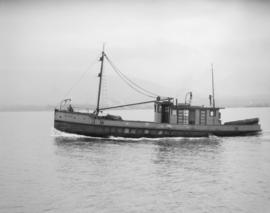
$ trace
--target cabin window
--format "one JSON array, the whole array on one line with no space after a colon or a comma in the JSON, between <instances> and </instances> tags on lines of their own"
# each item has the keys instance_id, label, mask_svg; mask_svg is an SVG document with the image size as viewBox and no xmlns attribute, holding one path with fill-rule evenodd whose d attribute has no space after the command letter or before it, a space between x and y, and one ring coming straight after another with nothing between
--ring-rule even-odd
<instances>
[{"instance_id":1,"label":"cabin window","mask_svg":"<svg viewBox=\"0 0 270 213\"><path fill-rule=\"evenodd\" d=\"M206 115L207 115L205 110L201 110L200 113L200 124L205 125L206 123Z\"/></svg>"},{"instance_id":2,"label":"cabin window","mask_svg":"<svg viewBox=\"0 0 270 213\"><path fill-rule=\"evenodd\" d=\"M189 112L189 110L178 110L177 123L182 124L188 124Z\"/></svg>"},{"instance_id":3,"label":"cabin window","mask_svg":"<svg viewBox=\"0 0 270 213\"><path fill-rule=\"evenodd\" d=\"M183 110L178 110L177 123L182 124L183 124Z\"/></svg>"},{"instance_id":4,"label":"cabin window","mask_svg":"<svg viewBox=\"0 0 270 213\"><path fill-rule=\"evenodd\" d=\"M183 124L188 124L189 112L189 110L184 110L184 117Z\"/></svg>"},{"instance_id":5,"label":"cabin window","mask_svg":"<svg viewBox=\"0 0 270 213\"><path fill-rule=\"evenodd\" d=\"M144 134L149 134L149 130L144 130Z\"/></svg>"},{"instance_id":6,"label":"cabin window","mask_svg":"<svg viewBox=\"0 0 270 213\"><path fill-rule=\"evenodd\" d=\"M215 110L211 110L210 109L209 114L211 117L215 117L216 115L216 111Z\"/></svg>"},{"instance_id":7,"label":"cabin window","mask_svg":"<svg viewBox=\"0 0 270 213\"><path fill-rule=\"evenodd\" d=\"M129 133L129 129L127 128L125 128L124 133Z\"/></svg>"}]
</instances>

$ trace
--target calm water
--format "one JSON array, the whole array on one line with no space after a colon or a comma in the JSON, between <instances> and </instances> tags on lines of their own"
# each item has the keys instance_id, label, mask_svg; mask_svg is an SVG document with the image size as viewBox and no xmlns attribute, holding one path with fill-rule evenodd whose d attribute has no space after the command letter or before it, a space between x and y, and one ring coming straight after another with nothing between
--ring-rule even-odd
<instances>
[{"instance_id":1,"label":"calm water","mask_svg":"<svg viewBox=\"0 0 270 213\"><path fill-rule=\"evenodd\" d=\"M223 138L216 137L196 139L175 138L171 139L135 140L126 140L117 138L107 139L98 139L62 134L53 130L53 112L0 112L0 212L166 212L270 212L270 108L246 108L244 109L231 109L223 110L223 120L236 119L259 116L264 131L260 136ZM117 112L126 118L151 120L153 116L152 111L141 110Z\"/></svg>"}]
</instances>

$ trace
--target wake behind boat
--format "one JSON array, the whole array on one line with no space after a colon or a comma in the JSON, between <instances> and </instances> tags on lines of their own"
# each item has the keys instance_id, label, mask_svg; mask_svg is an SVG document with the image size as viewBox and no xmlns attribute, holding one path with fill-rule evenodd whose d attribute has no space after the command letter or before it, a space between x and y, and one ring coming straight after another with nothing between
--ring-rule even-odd
<instances>
[{"instance_id":1,"label":"wake behind boat","mask_svg":"<svg viewBox=\"0 0 270 213\"><path fill-rule=\"evenodd\" d=\"M168 97L164 98L157 96L152 100L149 101L124 105L100 108L100 101L102 81L103 71L103 66L105 59L116 69L106 54L103 49L100 59L101 64L99 76L99 83L97 105L95 111L88 113L77 110L75 112L70 103L70 98L61 102L60 107L55 109L54 116L54 125L55 129L65 132L70 133L88 136L101 137L111 137L109 136L135 138L146 137L152 138L165 137L206 137L210 135L223 136L235 136L254 135L261 131L258 118L254 118L228 122L222 124L221 119L220 107L215 107L213 72L212 68L212 94L209 98L210 102L210 107L191 105L192 93L188 93L190 102L178 103L177 99ZM124 120L119 116L112 115L108 114L103 116L99 113L105 110L148 103L154 103L154 113L155 117L153 122L129 120ZM122 79L136 90L153 95L154 94L139 86L130 80L121 72L117 71Z\"/></svg>"}]
</instances>

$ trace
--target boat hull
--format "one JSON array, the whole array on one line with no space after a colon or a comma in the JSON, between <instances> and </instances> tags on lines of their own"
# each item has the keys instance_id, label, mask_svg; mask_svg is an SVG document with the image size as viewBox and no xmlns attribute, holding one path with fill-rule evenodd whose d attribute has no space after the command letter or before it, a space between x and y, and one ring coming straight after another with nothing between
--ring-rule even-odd
<instances>
[{"instance_id":1,"label":"boat hull","mask_svg":"<svg viewBox=\"0 0 270 213\"><path fill-rule=\"evenodd\" d=\"M145 137L149 138L172 137L208 137L209 135L224 136L235 136L254 135L261 131L259 124L245 125L197 125L176 125L160 123L141 121L115 120L105 119L101 117L96 117L94 114L62 111L55 110L54 128L58 130L69 133L97 137L111 137L109 136L120 137L136 138Z\"/></svg>"}]
</instances>

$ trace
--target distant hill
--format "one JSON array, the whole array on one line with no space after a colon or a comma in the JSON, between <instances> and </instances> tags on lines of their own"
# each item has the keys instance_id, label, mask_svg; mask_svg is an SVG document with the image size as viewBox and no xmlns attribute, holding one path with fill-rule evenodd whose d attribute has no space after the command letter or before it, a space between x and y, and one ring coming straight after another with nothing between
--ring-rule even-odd
<instances>
[{"instance_id":1,"label":"distant hill","mask_svg":"<svg viewBox=\"0 0 270 213\"><path fill-rule=\"evenodd\" d=\"M85 79L70 90L70 86L65 81L65 88L59 84L59 87L54 88L53 90L49 90L38 97L25 96L21 98L19 102L15 104L0 104L0 111L32 111L53 110L61 101L61 93L64 94L69 90L71 91L63 98L72 98L72 102L73 106L93 109L96 107L98 86L98 79L95 75L94 77ZM116 76L110 76L105 74L103 81L103 87L101 95L101 107L114 106L151 100L155 99L152 97L146 97L127 86L121 79ZM269 94L259 95L236 96L220 94L222 91L216 94L216 106L233 107L269 107L270 103ZM155 79L153 77L152 81L143 80L138 78L131 78L135 83L147 90L164 97L174 97L178 99L178 103L184 102L185 95L188 91L181 85L174 84L167 87L154 83ZM192 104L197 105L209 105L208 93L198 90L193 92L193 97ZM128 108L138 108L136 109L152 108L154 104L149 104L145 105L141 105L130 107Z\"/></svg>"}]
</instances>

